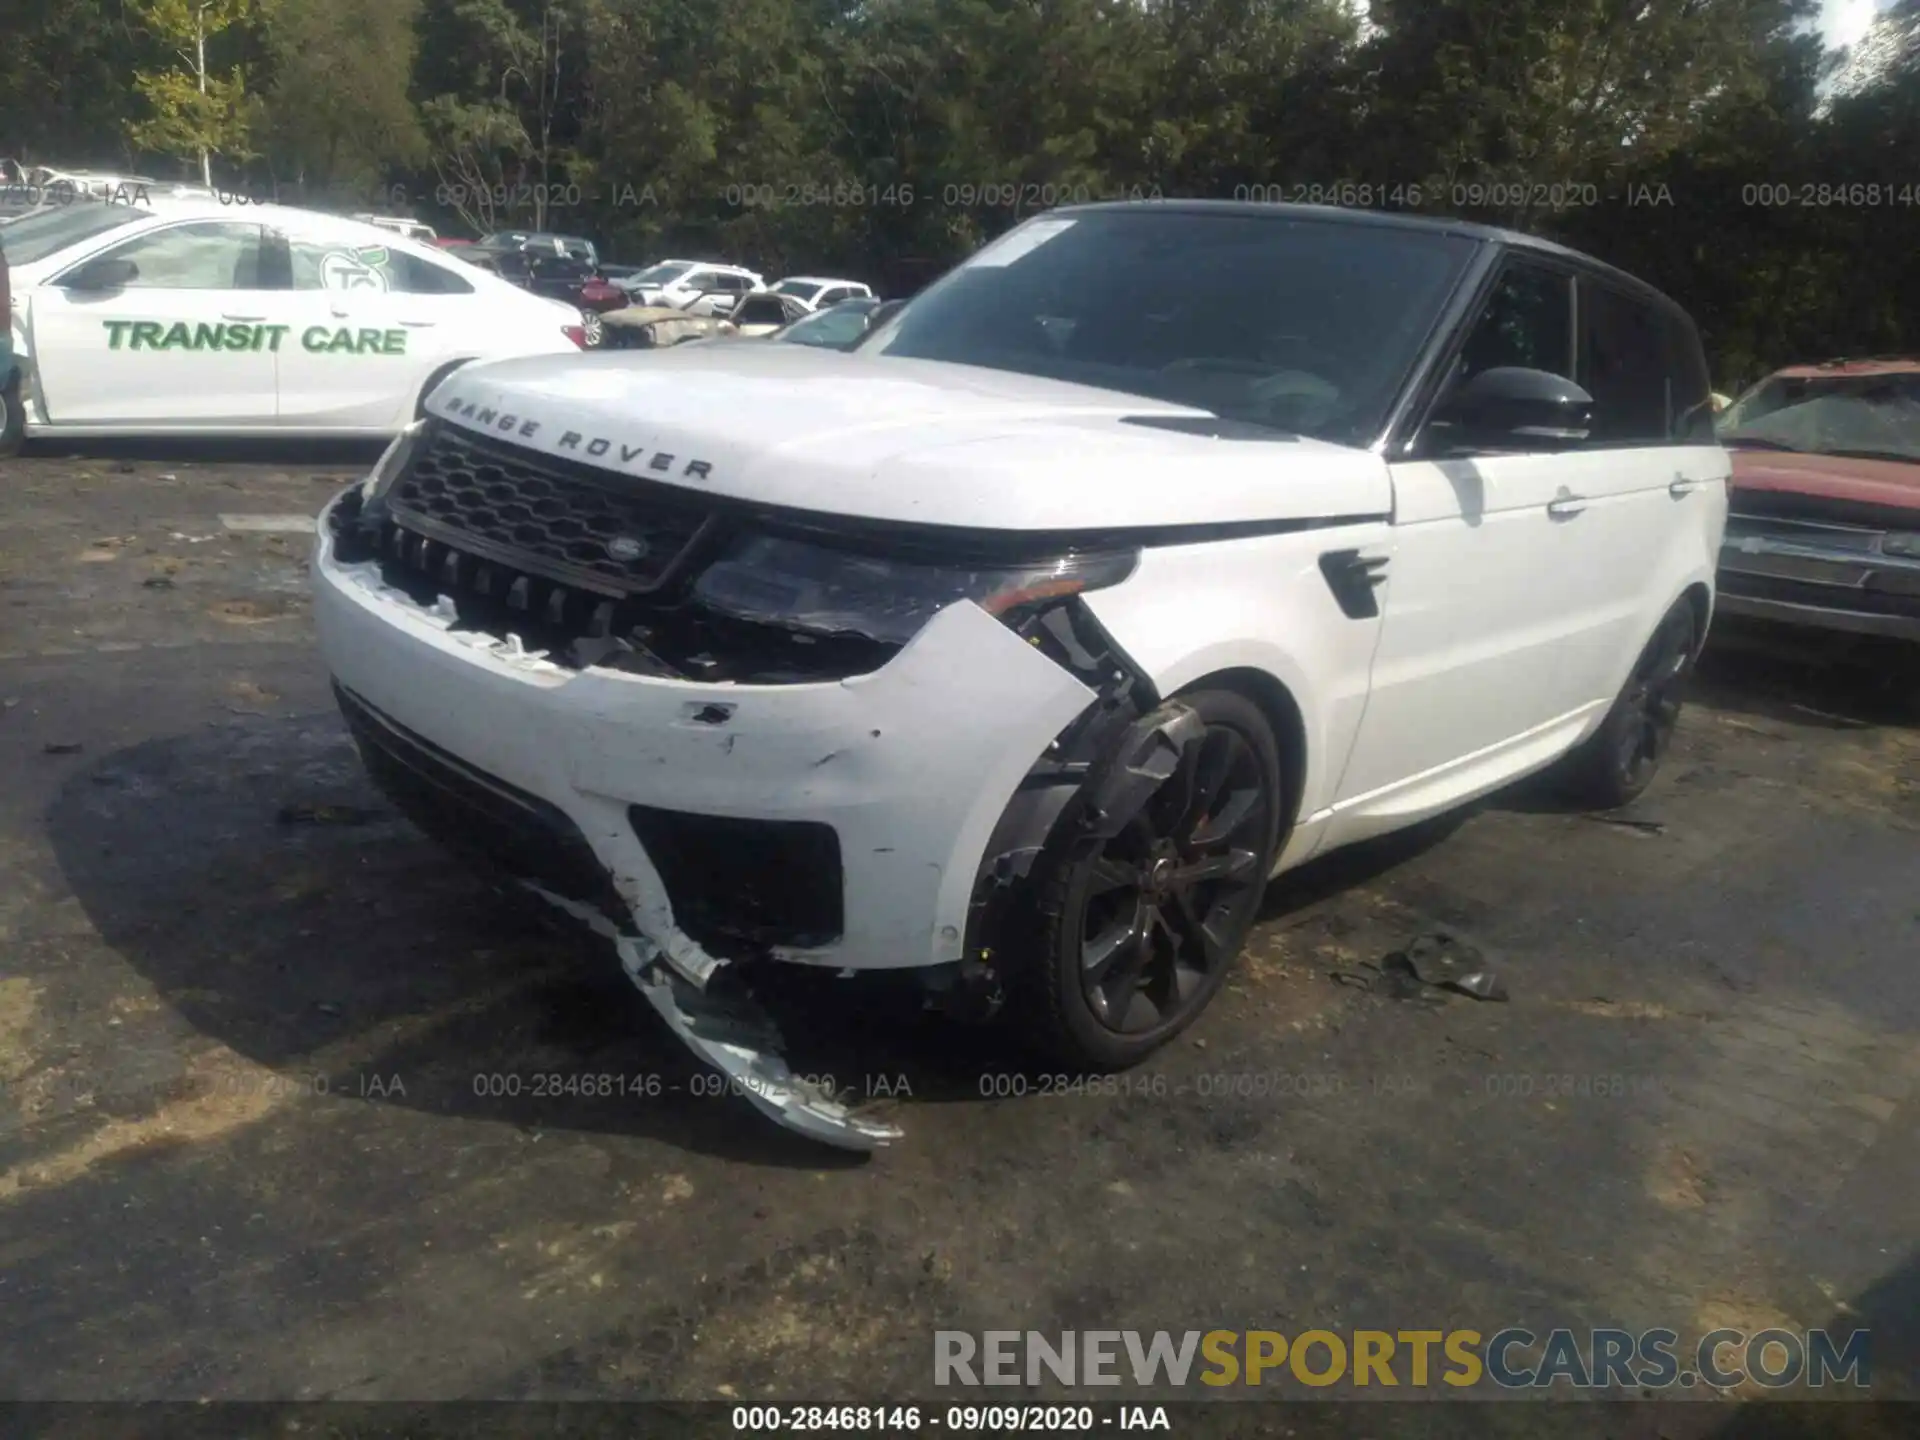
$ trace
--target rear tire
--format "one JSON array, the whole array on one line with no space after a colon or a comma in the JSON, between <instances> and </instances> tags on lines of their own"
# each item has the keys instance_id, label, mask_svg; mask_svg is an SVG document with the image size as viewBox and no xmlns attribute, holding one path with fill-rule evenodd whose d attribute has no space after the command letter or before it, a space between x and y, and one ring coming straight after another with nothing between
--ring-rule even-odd
<instances>
[{"instance_id":1,"label":"rear tire","mask_svg":"<svg viewBox=\"0 0 1920 1440\"><path fill-rule=\"evenodd\" d=\"M1699 647L1698 621L1691 603L1683 597L1670 608L1641 653L1627 681L1599 729L1561 761L1560 776L1571 798L1589 809L1618 809L1638 798L1650 786L1671 743L1681 708L1680 692L1692 672Z\"/></svg>"},{"instance_id":2,"label":"rear tire","mask_svg":"<svg viewBox=\"0 0 1920 1440\"><path fill-rule=\"evenodd\" d=\"M10 458L20 454L25 445L24 411L21 395L22 375L16 364L12 375L0 389L0 458Z\"/></svg>"},{"instance_id":3,"label":"rear tire","mask_svg":"<svg viewBox=\"0 0 1920 1440\"><path fill-rule=\"evenodd\" d=\"M1037 879L1038 920L1032 950L1017 968L1029 991L1018 1003L1032 1043L1048 1059L1079 1070L1119 1071L1139 1063L1191 1024L1218 993L1256 917L1279 840L1284 789L1277 745L1264 715L1250 700L1231 690L1199 690L1177 698L1197 714L1202 728L1181 750L1177 766L1127 825L1092 850L1081 844L1042 859Z\"/></svg>"}]
</instances>

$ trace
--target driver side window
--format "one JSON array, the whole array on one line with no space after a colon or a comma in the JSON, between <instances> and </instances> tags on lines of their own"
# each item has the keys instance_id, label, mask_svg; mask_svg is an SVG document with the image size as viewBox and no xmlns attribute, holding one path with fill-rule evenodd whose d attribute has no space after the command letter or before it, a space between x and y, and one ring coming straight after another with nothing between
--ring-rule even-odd
<instances>
[{"instance_id":1,"label":"driver side window","mask_svg":"<svg viewBox=\"0 0 1920 1440\"><path fill-rule=\"evenodd\" d=\"M1463 348L1455 383L1462 383L1487 370L1505 367L1532 368L1571 379L1574 373L1573 280L1567 273L1531 263L1510 263L1499 278Z\"/></svg>"}]
</instances>

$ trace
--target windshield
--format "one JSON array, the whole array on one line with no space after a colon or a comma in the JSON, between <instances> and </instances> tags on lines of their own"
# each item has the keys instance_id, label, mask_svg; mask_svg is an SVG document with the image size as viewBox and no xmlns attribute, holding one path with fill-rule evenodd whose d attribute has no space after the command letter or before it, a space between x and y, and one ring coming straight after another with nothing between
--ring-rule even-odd
<instances>
[{"instance_id":1,"label":"windshield","mask_svg":"<svg viewBox=\"0 0 1920 1440\"><path fill-rule=\"evenodd\" d=\"M852 299L796 321L781 331L775 338L787 342L830 348L848 348L865 334L879 302L865 299Z\"/></svg>"},{"instance_id":2,"label":"windshield","mask_svg":"<svg viewBox=\"0 0 1920 1440\"><path fill-rule=\"evenodd\" d=\"M533 238L527 232L495 232L482 238L478 243L481 247L498 248L517 248Z\"/></svg>"},{"instance_id":3,"label":"windshield","mask_svg":"<svg viewBox=\"0 0 1920 1440\"><path fill-rule=\"evenodd\" d=\"M804 302L808 302L825 287L819 284L793 280L787 280L774 287L774 293L792 296Z\"/></svg>"},{"instance_id":4,"label":"windshield","mask_svg":"<svg viewBox=\"0 0 1920 1440\"><path fill-rule=\"evenodd\" d=\"M123 204L81 202L51 207L19 217L4 227L4 252L10 266L18 267L38 262L68 247L137 220L151 219L151 211Z\"/></svg>"},{"instance_id":5,"label":"windshield","mask_svg":"<svg viewBox=\"0 0 1920 1440\"><path fill-rule=\"evenodd\" d=\"M1072 381L1200 408L1227 418L1347 444L1371 442L1478 242L1409 226L1146 207L1031 220L983 250L914 301L863 352L952 362Z\"/></svg>"},{"instance_id":6,"label":"windshield","mask_svg":"<svg viewBox=\"0 0 1920 1440\"><path fill-rule=\"evenodd\" d=\"M642 271L631 279L630 283L654 285L667 284L685 274L694 267L689 264L667 262L655 265Z\"/></svg>"},{"instance_id":7,"label":"windshield","mask_svg":"<svg viewBox=\"0 0 1920 1440\"><path fill-rule=\"evenodd\" d=\"M1717 428L1722 443L1737 446L1744 444L1818 454L1855 455L1920 463L1920 372L1903 373L1770 378L1745 395L1719 417Z\"/></svg>"}]
</instances>

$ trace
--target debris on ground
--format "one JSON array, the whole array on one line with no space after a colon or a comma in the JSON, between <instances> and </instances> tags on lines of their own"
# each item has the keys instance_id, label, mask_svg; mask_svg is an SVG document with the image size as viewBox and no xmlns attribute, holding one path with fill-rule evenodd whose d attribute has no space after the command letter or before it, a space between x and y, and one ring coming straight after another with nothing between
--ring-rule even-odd
<instances>
[{"instance_id":1,"label":"debris on ground","mask_svg":"<svg viewBox=\"0 0 1920 1440\"><path fill-rule=\"evenodd\" d=\"M156 575L148 578L142 582L143 587L157 590L175 588L175 582L171 577L164 575Z\"/></svg>"},{"instance_id":2,"label":"debris on ground","mask_svg":"<svg viewBox=\"0 0 1920 1440\"><path fill-rule=\"evenodd\" d=\"M1441 998L1435 991L1453 991L1480 1000L1506 1002L1510 996L1502 978L1488 966L1478 947L1447 930L1434 930L1416 937L1405 949L1392 952L1378 962L1364 962L1357 969L1332 971L1331 978L1337 983L1348 985L1392 999L1438 1003Z\"/></svg>"},{"instance_id":3,"label":"debris on ground","mask_svg":"<svg viewBox=\"0 0 1920 1440\"><path fill-rule=\"evenodd\" d=\"M290 806L282 806L276 815L277 823L284 825L308 824L317 825L356 825L373 823L387 818L387 812L378 809L348 805Z\"/></svg>"},{"instance_id":4,"label":"debris on ground","mask_svg":"<svg viewBox=\"0 0 1920 1440\"><path fill-rule=\"evenodd\" d=\"M1644 834L1654 835L1663 834L1666 828L1665 823L1660 821L1635 817L1592 812L1584 817L1590 820Z\"/></svg>"},{"instance_id":5,"label":"debris on ground","mask_svg":"<svg viewBox=\"0 0 1920 1440\"><path fill-rule=\"evenodd\" d=\"M219 518L223 526L231 532L312 534L315 527L314 517L304 514L221 514Z\"/></svg>"},{"instance_id":6,"label":"debris on ground","mask_svg":"<svg viewBox=\"0 0 1920 1440\"><path fill-rule=\"evenodd\" d=\"M698 990L665 963L663 952L652 942L613 923L603 912L524 880L523 887L613 943L627 976L674 1033L700 1058L724 1075L731 1092L790 1130L836 1148L865 1153L886 1146L903 1135L899 1126L840 1103L810 1078L795 1075L787 1065L777 1024L748 994L717 985Z\"/></svg>"},{"instance_id":7,"label":"debris on ground","mask_svg":"<svg viewBox=\"0 0 1920 1440\"><path fill-rule=\"evenodd\" d=\"M68 755L80 753L85 748L80 742L48 742L43 747L44 753L51 755Z\"/></svg>"}]
</instances>

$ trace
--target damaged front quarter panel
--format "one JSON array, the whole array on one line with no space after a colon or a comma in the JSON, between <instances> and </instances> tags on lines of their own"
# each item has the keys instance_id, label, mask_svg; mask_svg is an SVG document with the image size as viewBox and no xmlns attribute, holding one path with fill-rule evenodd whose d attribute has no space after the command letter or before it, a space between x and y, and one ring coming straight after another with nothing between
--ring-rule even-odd
<instances>
[{"instance_id":1,"label":"damaged front quarter panel","mask_svg":"<svg viewBox=\"0 0 1920 1440\"><path fill-rule=\"evenodd\" d=\"M1017 627L1019 634L1094 691L1095 699L1052 742L1032 767L1002 814L984 852L973 889L964 959L931 979L934 1003L957 1019L988 1020L1004 1006L1007 990L1006 951L1012 928L1032 924L1036 918L1024 902L1031 898L1035 867L1050 845L1072 851L1100 841L1125 823L1166 776L1179 747L1166 751L1161 732L1192 712L1161 703L1152 682L1114 642L1080 598L1076 597L1040 608Z\"/></svg>"}]
</instances>

